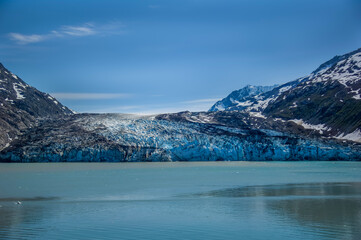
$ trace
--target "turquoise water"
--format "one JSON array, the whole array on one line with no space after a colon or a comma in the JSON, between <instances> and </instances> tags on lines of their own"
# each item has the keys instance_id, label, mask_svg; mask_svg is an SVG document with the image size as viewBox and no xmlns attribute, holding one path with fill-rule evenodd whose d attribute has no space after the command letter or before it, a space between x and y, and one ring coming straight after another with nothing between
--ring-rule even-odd
<instances>
[{"instance_id":1,"label":"turquoise water","mask_svg":"<svg viewBox=\"0 0 361 240\"><path fill-rule=\"evenodd\" d=\"M213 162L205 163L66 163L0 164L0 239L241 239L361 239L361 163L355 162ZM14 204L19 200L23 204Z\"/></svg>"}]
</instances>

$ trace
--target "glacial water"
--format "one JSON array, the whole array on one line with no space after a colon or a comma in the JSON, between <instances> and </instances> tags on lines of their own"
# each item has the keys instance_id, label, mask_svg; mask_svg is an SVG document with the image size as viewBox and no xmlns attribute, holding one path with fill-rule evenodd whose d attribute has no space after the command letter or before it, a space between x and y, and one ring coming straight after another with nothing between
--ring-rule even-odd
<instances>
[{"instance_id":1,"label":"glacial water","mask_svg":"<svg viewBox=\"0 0 361 240\"><path fill-rule=\"evenodd\" d=\"M189 163L44 163L22 164L0 164L0 239L192 239L309 239L348 239L352 240L361 239L361 163L357 162L223 162Z\"/></svg>"}]
</instances>

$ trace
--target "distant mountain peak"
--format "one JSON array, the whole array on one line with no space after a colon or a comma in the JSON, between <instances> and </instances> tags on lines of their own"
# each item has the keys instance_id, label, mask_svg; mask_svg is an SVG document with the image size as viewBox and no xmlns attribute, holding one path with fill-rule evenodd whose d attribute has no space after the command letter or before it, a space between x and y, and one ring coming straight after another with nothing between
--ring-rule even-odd
<instances>
[{"instance_id":1,"label":"distant mountain peak","mask_svg":"<svg viewBox=\"0 0 361 240\"><path fill-rule=\"evenodd\" d=\"M234 91L225 98L224 98L216 103L211 107L209 111L213 112L214 111L219 111L226 110L233 106L237 106L249 97L251 97L267 91L271 90L277 86L278 85L270 86L262 86L246 85L246 86L238 90Z\"/></svg>"}]
</instances>

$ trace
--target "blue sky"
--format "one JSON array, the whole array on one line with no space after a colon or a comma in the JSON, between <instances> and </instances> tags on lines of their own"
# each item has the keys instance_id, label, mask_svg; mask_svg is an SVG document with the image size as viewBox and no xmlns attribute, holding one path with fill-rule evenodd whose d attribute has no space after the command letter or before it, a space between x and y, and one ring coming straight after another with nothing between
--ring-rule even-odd
<instances>
[{"instance_id":1,"label":"blue sky","mask_svg":"<svg viewBox=\"0 0 361 240\"><path fill-rule=\"evenodd\" d=\"M79 112L107 112L150 113L207 110L215 101L248 84L259 85L270 85L283 83L308 74L325 61L336 55L340 55L361 47L361 2L357 0L228 0L166 0L74 1L0 0L0 62L27 82L42 91L51 93L67 106Z\"/></svg>"}]
</instances>

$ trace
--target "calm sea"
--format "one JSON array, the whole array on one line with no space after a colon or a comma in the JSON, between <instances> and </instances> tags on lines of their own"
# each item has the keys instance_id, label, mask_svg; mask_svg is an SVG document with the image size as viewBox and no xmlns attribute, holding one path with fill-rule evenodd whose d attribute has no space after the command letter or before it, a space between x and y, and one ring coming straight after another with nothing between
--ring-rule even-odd
<instances>
[{"instance_id":1,"label":"calm sea","mask_svg":"<svg viewBox=\"0 0 361 240\"><path fill-rule=\"evenodd\" d=\"M66 163L0 164L0 239L181 239L243 239L247 240L258 239L328 239L361 239L361 163L355 162L213 162L209 163Z\"/></svg>"}]
</instances>

